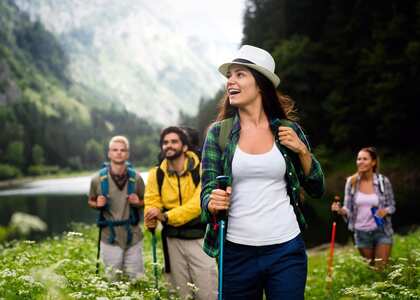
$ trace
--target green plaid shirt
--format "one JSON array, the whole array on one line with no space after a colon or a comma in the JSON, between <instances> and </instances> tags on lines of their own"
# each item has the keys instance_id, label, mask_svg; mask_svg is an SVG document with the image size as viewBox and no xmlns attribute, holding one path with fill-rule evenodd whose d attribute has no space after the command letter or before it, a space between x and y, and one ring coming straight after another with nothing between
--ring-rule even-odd
<instances>
[{"instance_id":1,"label":"green plaid shirt","mask_svg":"<svg viewBox=\"0 0 420 300\"><path fill-rule=\"evenodd\" d=\"M240 123L238 114L236 114L233 121L233 126L223 154L218 143L220 130L221 126L221 122L216 122L209 128L203 148L202 157L202 188L201 195L202 221L208 223L203 248L206 253L212 257L216 257L219 251L218 230L217 220L208 210L209 197L212 190L217 187L216 177L220 175L226 175L230 177L230 184L231 186L232 171L231 166L234 153L239 139ZM307 225L298 205L299 201L300 185L312 198L320 198L324 192L324 176L320 164L312 154L312 163L309 175L305 177L298 155L284 146L280 144L277 134L278 126L286 126L291 127L295 130L299 137L306 145L310 152L310 146L302 130L298 124L284 119L275 119L270 121L270 126L275 138L276 144L285 159L286 167L286 172L285 179L287 183L287 190L301 229Z\"/></svg>"}]
</instances>

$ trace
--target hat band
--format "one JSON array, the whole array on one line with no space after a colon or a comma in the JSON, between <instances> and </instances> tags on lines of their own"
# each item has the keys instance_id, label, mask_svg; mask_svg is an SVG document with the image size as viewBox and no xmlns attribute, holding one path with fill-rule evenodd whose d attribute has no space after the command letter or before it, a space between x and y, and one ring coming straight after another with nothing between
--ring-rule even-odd
<instances>
[{"instance_id":1,"label":"hat band","mask_svg":"<svg viewBox=\"0 0 420 300\"><path fill-rule=\"evenodd\" d=\"M256 65L255 64L255 63L245 59L239 58L234 59L232 62L238 62L252 64Z\"/></svg>"}]
</instances>

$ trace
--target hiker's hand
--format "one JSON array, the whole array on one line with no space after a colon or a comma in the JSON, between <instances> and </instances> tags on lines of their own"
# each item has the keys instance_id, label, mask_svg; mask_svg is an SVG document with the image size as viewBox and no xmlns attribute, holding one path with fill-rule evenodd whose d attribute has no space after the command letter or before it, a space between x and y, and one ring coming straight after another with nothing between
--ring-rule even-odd
<instances>
[{"instance_id":1,"label":"hiker's hand","mask_svg":"<svg viewBox=\"0 0 420 300\"><path fill-rule=\"evenodd\" d=\"M105 206L106 204L106 197L102 195L101 195L97 197L96 202L96 206L97 208L101 208Z\"/></svg>"},{"instance_id":2,"label":"hiker's hand","mask_svg":"<svg viewBox=\"0 0 420 300\"><path fill-rule=\"evenodd\" d=\"M334 213L334 211L341 215L345 215L346 213L346 212L341 206L339 202L333 202L331 206L331 209Z\"/></svg>"},{"instance_id":3,"label":"hiker's hand","mask_svg":"<svg viewBox=\"0 0 420 300\"><path fill-rule=\"evenodd\" d=\"M388 212L386 208L380 208L382 209L378 209L376 212L376 215L381 218L385 217L388 213Z\"/></svg>"},{"instance_id":4,"label":"hiker's hand","mask_svg":"<svg viewBox=\"0 0 420 300\"><path fill-rule=\"evenodd\" d=\"M145 225L149 230L151 229L155 229L157 226L157 221L156 219L152 219L147 221L145 219L144 223Z\"/></svg>"},{"instance_id":5,"label":"hiker's hand","mask_svg":"<svg viewBox=\"0 0 420 300\"><path fill-rule=\"evenodd\" d=\"M148 209L146 213L144 218L146 222L147 221L150 220L154 220L158 219L159 215L161 214L161 210L160 209L156 207L151 207L153 208Z\"/></svg>"},{"instance_id":6,"label":"hiker's hand","mask_svg":"<svg viewBox=\"0 0 420 300\"><path fill-rule=\"evenodd\" d=\"M230 188L230 186L226 188L226 191L219 189L214 189L210 195L208 205L208 209L212 214L216 214L219 211L224 211L228 209L230 205L231 186Z\"/></svg>"},{"instance_id":7,"label":"hiker's hand","mask_svg":"<svg viewBox=\"0 0 420 300\"><path fill-rule=\"evenodd\" d=\"M147 210L147 211L144 217L144 221L145 225L148 229L151 229L156 228L157 224L157 219L159 215L161 212L159 208L154 207Z\"/></svg>"},{"instance_id":8,"label":"hiker's hand","mask_svg":"<svg viewBox=\"0 0 420 300\"><path fill-rule=\"evenodd\" d=\"M281 144L290 149L294 152L298 154L305 154L309 152L306 146L300 139L296 133L292 128L285 126L279 126L278 136Z\"/></svg>"},{"instance_id":9,"label":"hiker's hand","mask_svg":"<svg viewBox=\"0 0 420 300\"><path fill-rule=\"evenodd\" d=\"M159 208L153 207L154 208L150 208L145 215L145 219L144 221L147 228L151 229L156 227L157 226L157 222L158 220L162 221L165 219L164 215Z\"/></svg>"},{"instance_id":10,"label":"hiker's hand","mask_svg":"<svg viewBox=\"0 0 420 300\"><path fill-rule=\"evenodd\" d=\"M134 193L133 193L129 195L128 195L127 199L130 204L139 207L137 206L142 206L144 205L144 201L139 199L138 195Z\"/></svg>"}]
</instances>

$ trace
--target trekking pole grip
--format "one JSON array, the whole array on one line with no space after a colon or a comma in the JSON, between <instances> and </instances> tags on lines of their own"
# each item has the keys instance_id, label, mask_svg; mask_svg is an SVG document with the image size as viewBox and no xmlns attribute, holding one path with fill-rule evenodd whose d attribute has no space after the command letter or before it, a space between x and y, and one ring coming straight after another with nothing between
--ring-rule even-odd
<instances>
[{"instance_id":1,"label":"trekking pole grip","mask_svg":"<svg viewBox=\"0 0 420 300\"><path fill-rule=\"evenodd\" d=\"M221 175L216 177L217 184L217 188L226 191L229 181L229 176ZM225 210L221 211L219 211L217 215L218 219L225 220L227 219L227 211Z\"/></svg>"},{"instance_id":2,"label":"trekking pole grip","mask_svg":"<svg viewBox=\"0 0 420 300\"><path fill-rule=\"evenodd\" d=\"M338 211L333 211L333 221L336 222L338 218L339 214ZM340 204L340 196L336 195L335 194L333 202L336 203Z\"/></svg>"}]
</instances>

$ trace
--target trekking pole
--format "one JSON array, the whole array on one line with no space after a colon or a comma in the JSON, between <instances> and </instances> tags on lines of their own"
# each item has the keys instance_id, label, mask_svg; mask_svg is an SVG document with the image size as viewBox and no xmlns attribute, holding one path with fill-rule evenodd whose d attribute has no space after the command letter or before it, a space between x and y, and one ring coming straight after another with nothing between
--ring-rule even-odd
<instances>
[{"instance_id":1,"label":"trekking pole","mask_svg":"<svg viewBox=\"0 0 420 300\"><path fill-rule=\"evenodd\" d=\"M99 273L99 269L100 261L99 263L100 253L100 247L101 249L100 244L101 240L102 228L103 227L99 226L99 230L97 246L97 253L96 270L96 275L100 274Z\"/></svg>"},{"instance_id":2,"label":"trekking pole","mask_svg":"<svg viewBox=\"0 0 420 300\"><path fill-rule=\"evenodd\" d=\"M153 264L153 268L155 280L155 288L158 292L158 275L157 264L156 245L157 241L156 239L155 228L151 228L150 231L152 235L152 250ZM159 299L158 295L157 297L156 295L156 299Z\"/></svg>"},{"instance_id":3,"label":"trekking pole","mask_svg":"<svg viewBox=\"0 0 420 300\"><path fill-rule=\"evenodd\" d=\"M223 262L224 244L224 240L225 222L227 218L227 211L219 211L218 215L219 221L219 255L218 272L219 270L218 279L218 300L222 300L223 292ZM227 176L222 176L224 175L216 177L217 185L218 189L226 190L228 183L229 177Z\"/></svg>"},{"instance_id":4,"label":"trekking pole","mask_svg":"<svg viewBox=\"0 0 420 300\"><path fill-rule=\"evenodd\" d=\"M335 244L336 226L336 212L333 212L333 219L331 235L330 250L330 252L328 262L327 278L328 286L329 290L331 288L332 284L333 263L334 249ZM334 202L340 202L340 198L337 194L334 198Z\"/></svg>"}]
</instances>

